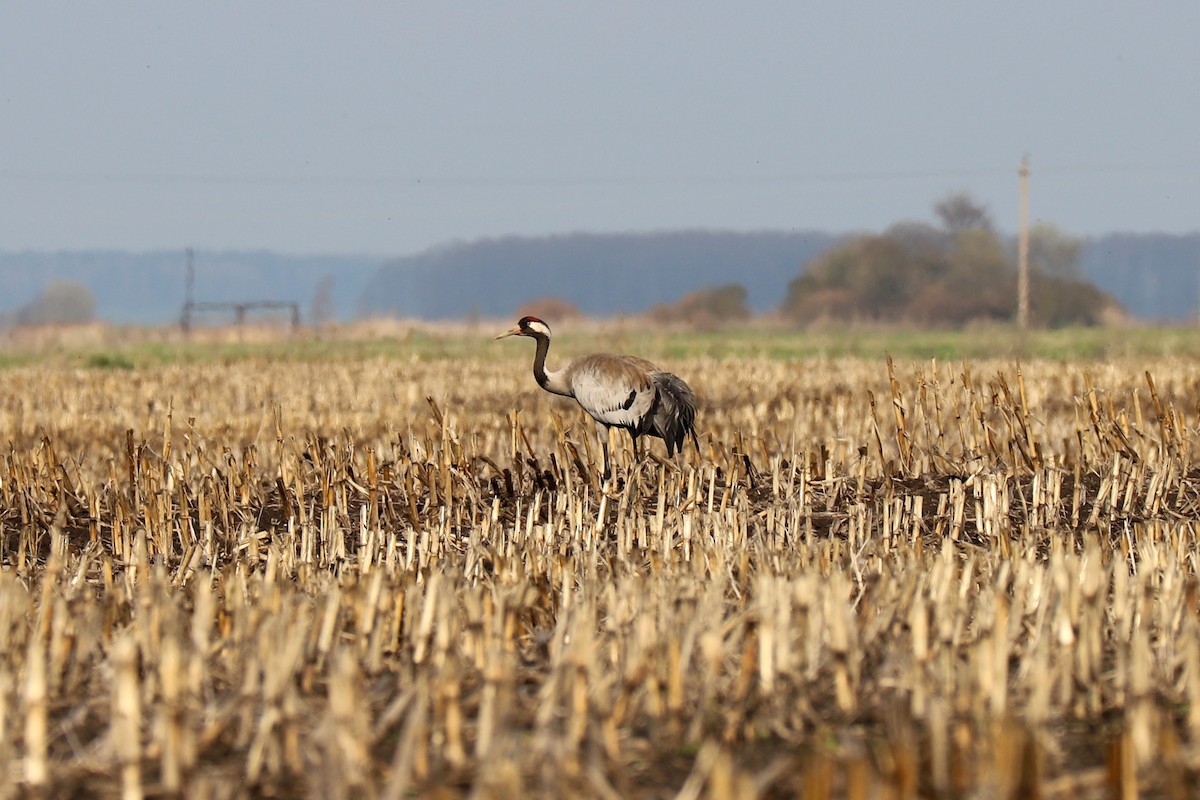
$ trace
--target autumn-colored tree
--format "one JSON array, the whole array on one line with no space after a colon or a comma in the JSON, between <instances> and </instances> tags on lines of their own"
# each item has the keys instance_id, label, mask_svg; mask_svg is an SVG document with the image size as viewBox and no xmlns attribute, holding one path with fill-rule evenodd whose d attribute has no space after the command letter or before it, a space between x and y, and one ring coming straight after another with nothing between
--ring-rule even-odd
<instances>
[{"instance_id":1,"label":"autumn-colored tree","mask_svg":"<svg viewBox=\"0 0 1200 800\"><path fill-rule=\"evenodd\" d=\"M55 324L75 324L91 322L95 319L95 299L91 291L84 285L70 280L55 280L47 284L38 296L15 312L15 319L18 324L46 325Z\"/></svg>"},{"instance_id":2,"label":"autumn-colored tree","mask_svg":"<svg viewBox=\"0 0 1200 800\"><path fill-rule=\"evenodd\" d=\"M1060 327L1068 325L1101 325L1124 317L1124 311L1114 298L1092 285L1082 281L1061 279L1035 274L1031 276L1030 298L1031 302L1031 319L1040 324L1052 327Z\"/></svg>"},{"instance_id":3,"label":"autumn-colored tree","mask_svg":"<svg viewBox=\"0 0 1200 800\"><path fill-rule=\"evenodd\" d=\"M714 287L706 288L687 294L674 304L656 306L650 313L653 318L662 322L683 323L700 328L710 328L731 322L742 321L750 316L750 311L746 303L747 291L741 284L732 283Z\"/></svg>"},{"instance_id":4,"label":"autumn-colored tree","mask_svg":"<svg viewBox=\"0 0 1200 800\"><path fill-rule=\"evenodd\" d=\"M526 302L517 311L517 317L534 316L552 322L576 318L583 316L582 312L577 305L565 299L557 297L543 297Z\"/></svg>"},{"instance_id":5,"label":"autumn-colored tree","mask_svg":"<svg viewBox=\"0 0 1200 800\"><path fill-rule=\"evenodd\" d=\"M827 319L876 321L959 326L975 320L1007 320L1013 317L1016 303L1016 277L1011 255L993 229L986 210L961 193L945 199L934 206L942 225L941 229L916 222L894 226L882 235L865 235L851 240L810 262L803 273L790 282L781 310L800 324ZM1079 242L1049 226L1039 226L1036 247L1032 246L1035 279L1031 292L1033 319L1044 325L1097 324L1120 308L1111 297L1079 280Z\"/></svg>"},{"instance_id":6,"label":"autumn-colored tree","mask_svg":"<svg viewBox=\"0 0 1200 800\"><path fill-rule=\"evenodd\" d=\"M798 320L804 321L848 315L850 319L889 321L901 320L910 316L910 305L925 287L942 281L952 268L945 254L937 248L921 243L906 242L887 235L866 235L850 241L811 262L802 274L791 282L783 306L784 313Z\"/></svg>"}]
</instances>

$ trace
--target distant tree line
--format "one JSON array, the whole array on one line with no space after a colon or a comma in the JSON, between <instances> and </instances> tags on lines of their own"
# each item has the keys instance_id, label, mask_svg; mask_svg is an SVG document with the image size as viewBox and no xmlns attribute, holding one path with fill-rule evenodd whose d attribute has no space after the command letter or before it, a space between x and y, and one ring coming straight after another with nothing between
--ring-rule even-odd
<instances>
[{"instance_id":1,"label":"distant tree line","mask_svg":"<svg viewBox=\"0 0 1200 800\"><path fill-rule=\"evenodd\" d=\"M570 302L586 315L601 316L644 312L656 306L675 304L685 295L735 282L744 287L747 307L761 314L777 308L788 282L804 263L844 239L841 235L804 231L786 232L671 231L658 233L578 234L543 237L507 237L446 245L397 260L379 269L362 292L362 313L431 318L508 317L535 298L556 297Z\"/></svg>"},{"instance_id":2,"label":"distant tree line","mask_svg":"<svg viewBox=\"0 0 1200 800\"><path fill-rule=\"evenodd\" d=\"M978 321L1012 319L1016 304L1015 240L997 233L987 209L962 193L946 196L934 206L935 223L902 222L879 234L837 235L817 233L687 231L640 234L579 234L538 238L512 237L446 245L383 266L363 291L363 312L420 317L510 316L517 311L562 319L561 314L535 314L533 307L599 316L638 312L667 323L706 328L742 320L754 314L776 315L799 326L838 320L956 326ZM1120 303L1090 283L1082 260L1088 244L1047 224L1034 225L1031 238L1032 320L1039 325L1096 324L1122 315Z\"/></svg>"},{"instance_id":3,"label":"distant tree line","mask_svg":"<svg viewBox=\"0 0 1200 800\"><path fill-rule=\"evenodd\" d=\"M880 233L681 231L504 238L446 244L386 262L367 256L290 256L272 253L196 251L196 301L283 300L302 304L305 323L377 315L432 319L509 316L536 298L559 298L582 314L601 316L648 313L683 324L712 325L714 316L740 317L733 285L744 290L745 312L762 316L792 309L792 323L803 326L832 313L804 292L826 291L826 299L837 302L862 266L836 274L850 251L897 264L902 276L934 274L936 280L902 304L891 300L880 306L855 302L853 318L930 320L928 305L944 297L951 325L975 308L985 318L1005 319L1011 308L965 297L961 284L982 295L1014 297L1014 237L995 233L986 211L963 195L940 200L933 223L904 222ZM1196 319L1199 296L1200 234L1115 234L1080 240L1045 224L1033 228L1034 318L1043 325L1083 319L1109 306L1087 283L1111 295L1135 317L1166 320ZM94 317L118 323L163 324L178 319L183 298L183 250L150 252L92 251L50 253L0 252L0 296L9 300L0 313L5 321L44 319L34 301L52 280L69 280L85 287L94 296ZM809 271L824 277L790 286Z\"/></svg>"}]
</instances>

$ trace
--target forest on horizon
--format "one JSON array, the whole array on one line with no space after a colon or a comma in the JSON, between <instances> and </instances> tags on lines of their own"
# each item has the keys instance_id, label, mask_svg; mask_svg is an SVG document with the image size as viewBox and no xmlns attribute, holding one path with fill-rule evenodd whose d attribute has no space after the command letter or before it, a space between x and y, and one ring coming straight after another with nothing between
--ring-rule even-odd
<instances>
[{"instance_id":1,"label":"forest on horizon","mask_svg":"<svg viewBox=\"0 0 1200 800\"><path fill-rule=\"evenodd\" d=\"M365 316L393 316L432 319L510 316L535 298L558 297L592 317L637 314L676 303L691 293L733 284L743 287L746 307L755 314L772 312L783 304L790 284L810 263L857 234L819 232L690 230L643 233L584 233L537 237L516 236L446 244L392 260L360 255L299 256L270 252L195 252L195 300L209 302L240 302L263 299L298 303L303 319L349 320ZM52 253L0 252L0 312L9 317L35 300L49 282L78 282L92 293L97 319L120 324L165 324L177 320L183 300L185 256L182 250L145 253L94 251ZM1200 294L1200 233L1182 235L1117 233L1078 240L1078 277L1115 298L1130 316L1149 321L1180 321L1195 318Z\"/></svg>"}]
</instances>

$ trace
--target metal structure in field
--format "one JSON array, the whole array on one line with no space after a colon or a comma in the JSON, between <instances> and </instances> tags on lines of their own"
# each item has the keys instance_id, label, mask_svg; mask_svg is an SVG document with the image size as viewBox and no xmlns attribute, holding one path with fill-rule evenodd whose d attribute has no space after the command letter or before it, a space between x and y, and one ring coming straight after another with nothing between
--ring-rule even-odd
<instances>
[{"instance_id":1,"label":"metal structure in field","mask_svg":"<svg viewBox=\"0 0 1200 800\"><path fill-rule=\"evenodd\" d=\"M194 284L195 274L193 249L189 247L186 252L185 299L181 310L180 325L185 334L191 331L194 316L198 313L215 312L232 312L236 326L241 329L244 325L247 312L253 311L290 310L290 325L293 332L300 327L300 312L298 302L265 300L218 302L195 302L194 297Z\"/></svg>"}]
</instances>

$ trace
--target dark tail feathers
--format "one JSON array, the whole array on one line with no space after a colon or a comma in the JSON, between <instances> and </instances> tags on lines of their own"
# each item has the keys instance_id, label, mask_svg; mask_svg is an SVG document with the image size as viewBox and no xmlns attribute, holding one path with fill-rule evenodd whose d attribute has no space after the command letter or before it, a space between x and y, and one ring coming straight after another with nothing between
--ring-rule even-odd
<instances>
[{"instance_id":1,"label":"dark tail feathers","mask_svg":"<svg viewBox=\"0 0 1200 800\"><path fill-rule=\"evenodd\" d=\"M682 450L686 436L690 434L698 451L698 443L694 429L697 401L694 392L684 381L674 374L666 372L654 372L651 377L656 386L656 399L649 415L649 423L647 433L662 438L666 445L668 456L673 456L676 450Z\"/></svg>"}]
</instances>

